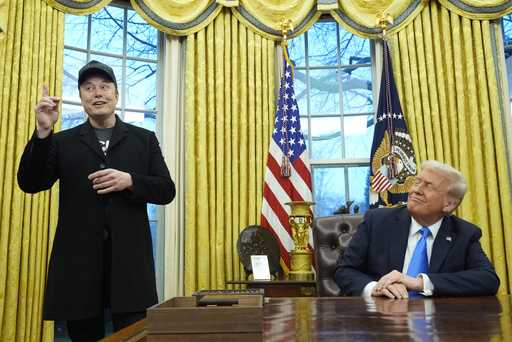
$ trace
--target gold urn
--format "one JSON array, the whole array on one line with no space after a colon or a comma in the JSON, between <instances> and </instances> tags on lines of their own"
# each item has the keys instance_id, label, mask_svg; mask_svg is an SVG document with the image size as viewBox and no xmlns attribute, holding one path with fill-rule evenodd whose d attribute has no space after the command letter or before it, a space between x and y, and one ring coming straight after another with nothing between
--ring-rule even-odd
<instances>
[{"instance_id":1,"label":"gold urn","mask_svg":"<svg viewBox=\"0 0 512 342\"><path fill-rule=\"evenodd\" d=\"M291 252L290 270L288 274L289 279L294 280L314 280L314 274L312 271L312 252L308 245L309 239L309 231L311 226L312 218L310 208L314 203L312 202L296 201L285 203L291 207L291 212L289 216L289 220L292 232L292 237L294 244L294 248Z\"/></svg>"}]
</instances>

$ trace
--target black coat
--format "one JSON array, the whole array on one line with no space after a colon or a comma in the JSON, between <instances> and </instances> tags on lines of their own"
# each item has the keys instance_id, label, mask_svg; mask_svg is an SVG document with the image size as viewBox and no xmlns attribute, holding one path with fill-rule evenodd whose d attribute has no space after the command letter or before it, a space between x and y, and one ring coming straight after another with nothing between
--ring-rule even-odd
<instances>
[{"instance_id":1,"label":"black coat","mask_svg":"<svg viewBox=\"0 0 512 342\"><path fill-rule=\"evenodd\" d=\"M102 312L104 287L103 282L103 251L105 226L109 228L111 237L112 261L110 283L110 304L113 313L141 311L157 302L157 298L151 236L147 213L147 203L167 204L175 197L175 187L164 160L156 137L153 132L125 123L117 117L106 156L102 151L94 130L88 121L74 128L53 134L43 140L34 135L28 143L21 158L18 174L18 183L23 192L34 193L48 189L58 180L60 181L58 220L49 266L44 305L44 318L49 320L62 319L78 319L95 316ZM98 196L87 175L104 168L113 168L132 174L133 189Z\"/></svg>"},{"instance_id":2,"label":"black coat","mask_svg":"<svg viewBox=\"0 0 512 342\"><path fill-rule=\"evenodd\" d=\"M369 211L357 230L344 254L338 262L338 268L336 272L336 280L343 293L350 295L360 295L367 284L372 281L377 281L386 274L394 270L402 272L409 234L411 218L407 208L383 208ZM482 234L478 227L453 215L445 216L433 244L431 257L427 274L434 286L433 296L479 296L496 294L500 283L493 266L482 249L479 240Z\"/></svg>"}]
</instances>

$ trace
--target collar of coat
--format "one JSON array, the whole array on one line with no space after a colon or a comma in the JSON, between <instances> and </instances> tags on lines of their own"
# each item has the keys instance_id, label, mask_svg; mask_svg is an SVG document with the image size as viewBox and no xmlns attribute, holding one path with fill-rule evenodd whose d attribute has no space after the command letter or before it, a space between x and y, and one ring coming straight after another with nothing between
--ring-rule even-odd
<instances>
[{"instance_id":1,"label":"collar of coat","mask_svg":"<svg viewBox=\"0 0 512 342\"><path fill-rule=\"evenodd\" d=\"M106 159L105 155L102 150L95 132L94 133L94 128L90 123L89 118L86 122L81 125L80 130L80 137L81 141L85 143L95 153L103 159ZM113 129L112 134L107 153L110 151L126 137L128 130L128 125L121 120L116 114L115 116L116 120Z\"/></svg>"}]
</instances>

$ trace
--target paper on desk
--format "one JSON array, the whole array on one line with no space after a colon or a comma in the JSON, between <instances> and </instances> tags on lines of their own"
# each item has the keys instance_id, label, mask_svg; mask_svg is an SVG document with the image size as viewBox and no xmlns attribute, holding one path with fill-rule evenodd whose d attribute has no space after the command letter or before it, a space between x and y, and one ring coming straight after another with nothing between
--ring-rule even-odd
<instances>
[{"instance_id":1,"label":"paper on desk","mask_svg":"<svg viewBox=\"0 0 512 342\"><path fill-rule=\"evenodd\" d=\"M256 280L271 280L271 276L270 273L268 260L267 255L251 255L251 262L253 273L253 279Z\"/></svg>"}]
</instances>

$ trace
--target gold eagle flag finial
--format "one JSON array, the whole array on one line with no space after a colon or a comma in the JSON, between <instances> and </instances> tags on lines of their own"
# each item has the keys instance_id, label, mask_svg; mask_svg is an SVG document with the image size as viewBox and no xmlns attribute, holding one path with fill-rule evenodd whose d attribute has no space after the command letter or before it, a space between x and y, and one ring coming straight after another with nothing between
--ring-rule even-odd
<instances>
[{"instance_id":1,"label":"gold eagle flag finial","mask_svg":"<svg viewBox=\"0 0 512 342\"><path fill-rule=\"evenodd\" d=\"M378 18L377 22L377 26L382 30L382 38L384 38L386 34L387 29L392 25L393 25L393 17L388 13L384 13Z\"/></svg>"},{"instance_id":2,"label":"gold eagle flag finial","mask_svg":"<svg viewBox=\"0 0 512 342\"><path fill-rule=\"evenodd\" d=\"M287 45L288 33L291 31L293 31L293 27L292 22L289 18L282 18L279 24L279 26L281 29L281 33L283 37L282 44L282 45L286 46Z\"/></svg>"}]
</instances>

